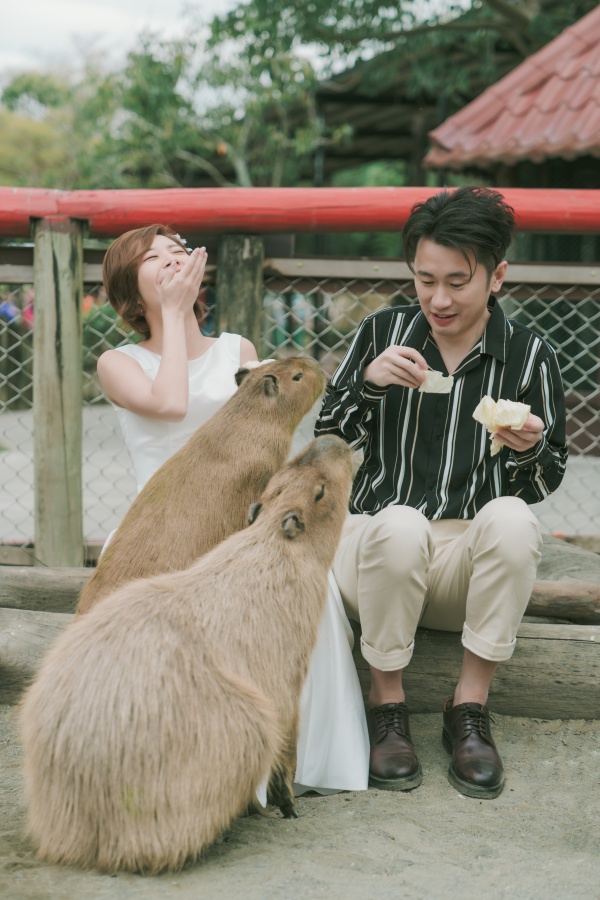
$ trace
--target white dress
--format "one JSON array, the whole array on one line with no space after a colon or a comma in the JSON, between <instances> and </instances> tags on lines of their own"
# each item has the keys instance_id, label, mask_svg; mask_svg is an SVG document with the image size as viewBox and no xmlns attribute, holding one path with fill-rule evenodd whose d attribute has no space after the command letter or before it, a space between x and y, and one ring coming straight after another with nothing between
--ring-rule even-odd
<instances>
[{"instance_id":1,"label":"white dress","mask_svg":"<svg viewBox=\"0 0 600 900\"><path fill-rule=\"evenodd\" d=\"M334 577L330 571L328 599L302 695L295 791L298 795L310 790L326 793L344 790L366 790L368 785L369 745L362 695L351 652L353 636ZM190 388L187 414L181 422L173 423L149 419L115 406L125 443L132 461L139 492L150 477L171 455L183 446L196 429L206 422L238 389L234 377L240 365L240 336L223 333L202 356L189 362ZM117 349L138 361L147 377L155 379L161 357L138 345L128 345ZM299 427L293 446L293 453L298 452L307 432L307 422ZM306 418L309 425L316 412L314 407ZM265 805L264 784L258 796Z\"/></svg>"}]
</instances>

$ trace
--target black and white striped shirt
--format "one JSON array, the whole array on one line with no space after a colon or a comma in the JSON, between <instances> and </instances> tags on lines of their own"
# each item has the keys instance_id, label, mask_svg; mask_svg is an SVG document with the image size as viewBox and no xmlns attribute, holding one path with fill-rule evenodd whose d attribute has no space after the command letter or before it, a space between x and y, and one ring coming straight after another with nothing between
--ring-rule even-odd
<instances>
[{"instance_id":1,"label":"black and white striped shirt","mask_svg":"<svg viewBox=\"0 0 600 900\"><path fill-rule=\"evenodd\" d=\"M451 394L430 394L396 385L382 388L363 380L364 368L392 344L417 348L432 369L448 373L419 305L391 307L370 315L362 322L347 353L332 379L314 433L336 433L353 446L364 449L364 461L354 482L350 511L372 514L392 504L410 505L430 519L471 519L490 499L508 495L520 497L528 503L537 503L558 487L564 474L567 455L564 389L554 349L532 330L506 318L500 306L492 296L489 304L490 316L483 336L455 371ZM471 417L483 395L530 404L532 413L545 421L544 439L530 450L518 454L506 447L492 458L488 431Z\"/></svg>"}]
</instances>

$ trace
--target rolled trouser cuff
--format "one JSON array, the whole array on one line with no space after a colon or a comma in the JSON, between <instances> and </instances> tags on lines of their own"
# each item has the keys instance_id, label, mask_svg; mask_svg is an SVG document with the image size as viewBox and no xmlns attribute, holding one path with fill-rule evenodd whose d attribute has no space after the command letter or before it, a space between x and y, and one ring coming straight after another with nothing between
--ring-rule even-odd
<instances>
[{"instance_id":1,"label":"rolled trouser cuff","mask_svg":"<svg viewBox=\"0 0 600 900\"><path fill-rule=\"evenodd\" d=\"M514 651L516 644L516 638L507 644L492 643L473 632L465 623L463 629L461 641L464 647L469 650L477 656L490 661L500 662L510 659Z\"/></svg>"},{"instance_id":2,"label":"rolled trouser cuff","mask_svg":"<svg viewBox=\"0 0 600 900\"><path fill-rule=\"evenodd\" d=\"M414 644L414 640L406 649L383 652L378 651L365 642L361 635L361 652L366 661L375 668L381 671L394 671L405 668L409 663L413 654Z\"/></svg>"}]
</instances>

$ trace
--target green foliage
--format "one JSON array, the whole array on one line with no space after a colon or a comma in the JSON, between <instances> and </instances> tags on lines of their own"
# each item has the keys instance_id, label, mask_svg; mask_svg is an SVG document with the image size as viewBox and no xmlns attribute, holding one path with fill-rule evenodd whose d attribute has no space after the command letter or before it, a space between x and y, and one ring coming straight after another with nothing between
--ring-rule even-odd
<instances>
[{"instance_id":1,"label":"green foliage","mask_svg":"<svg viewBox=\"0 0 600 900\"><path fill-rule=\"evenodd\" d=\"M100 306L95 306L88 315L84 317L83 326L83 344L86 351L94 350L96 356L108 349L121 345L125 339L129 342L137 343L141 338L125 326L123 322L109 303L105 303Z\"/></svg>"},{"instance_id":2,"label":"green foliage","mask_svg":"<svg viewBox=\"0 0 600 900\"><path fill-rule=\"evenodd\" d=\"M0 108L0 132L2 136L0 143L0 183L5 186L21 186L51 188L71 186L73 157L64 126L64 114L57 110L52 117L39 121L30 117Z\"/></svg>"},{"instance_id":3,"label":"green foliage","mask_svg":"<svg viewBox=\"0 0 600 900\"><path fill-rule=\"evenodd\" d=\"M320 0L250 0L240 3L231 11L213 20L211 42L217 48L227 39L235 40L261 57L267 58L270 52L288 52L302 45L311 45L315 51L347 62L348 54L365 52L371 57L375 51L400 45L417 35L426 34L430 47L442 42L439 36L446 32L463 33L466 39L491 31L521 52L532 53L598 5L594 0L576 0L567 4L562 0L480 0L440 3L434 0Z\"/></svg>"},{"instance_id":4,"label":"green foliage","mask_svg":"<svg viewBox=\"0 0 600 900\"><path fill-rule=\"evenodd\" d=\"M92 383L96 384L96 372L97 360L103 352L121 345L125 342L130 343L138 343L142 338L125 325L108 302L100 306L96 306L83 318L83 368L85 373L92 378ZM97 396L99 388L94 388L88 399ZM88 384L86 391L90 389Z\"/></svg>"},{"instance_id":5,"label":"green foliage","mask_svg":"<svg viewBox=\"0 0 600 900\"><path fill-rule=\"evenodd\" d=\"M14 112L25 111L33 105L37 105L43 108L55 108L68 104L72 98L72 92L68 82L59 76L43 74L33 71L25 72L15 76L3 92L2 101L6 108Z\"/></svg>"},{"instance_id":6,"label":"green foliage","mask_svg":"<svg viewBox=\"0 0 600 900\"><path fill-rule=\"evenodd\" d=\"M220 185L279 185L296 183L302 176L302 168L321 138L319 123L314 111L314 71L305 59L282 55L270 59L267 68L255 54L225 54L204 48L194 41L163 41L144 34L130 53L122 71L104 73L90 63L69 88L68 102L55 106L57 91L43 92L35 74L14 79L3 92L6 109L28 109L35 100L38 131L53 134L59 159L47 161L47 177L37 182L60 188L160 188L214 183ZM13 183L34 184L40 169L34 165L29 176L21 164L12 176ZM14 139L9 139L11 158L20 135L15 122L11 122ZM338 131L331 139L344 140L344 131Z\"/></svg>"},{"instance_id":7,"label":"green foliage","mask_svg":"<svg viewBox=\"0 0 600 900\"><path fill-rule=\"evenodd\" d=\"M537 4L533 4L533 13L530 19L528 31L532 45L537 49L543 47L562 31L596 8L598 0L569 0L569 2L558 2L558 0L547 0ZM516 4L526 6L526 3Z\"/></svg>"},{"instance_id":8,"label":"green foliage","mask_svg":"<svg viewBox=\"0 0 600 900\"><path fill-rule=\"evenodd\" d=\"M310 160L320 138L319 123L314 110L314 90L316 81L312 65L307 61L289 54L273 52L265 59L248 48L245 53L240 46L236 52L218 53L215 48L206 53L195 86L199 94L213 98L206 111L206 121L217 138L222 165L231 167L236 184L274 186L298 183L305 160Z\"/></svg>"},{"instance_id":9,"label":"green foliage","mask_svg":"<svg viewBox=\"0 0 600 900\"><path fill-rule=\"evenodd\" d=\"M259 0L251 0L247 3L241 3L232 11L214 19L212 27L212 44L217 47L226 38L244 41L260 56L267 57L269 53L288 53L302 44L312 44L324 56L332 52L339 58L358 48L371 49L395 39L414 25L417 20L432 4L427 0L417 5L406 0L384 3L378 0Z\"/></svg>"},{"instance_id":10,"label":"green foliage","mask_svg":"<svg viewBox=\"0 0 600 900\"><path fill-rule=\"evenodd\" d=\"M406 58L410 58L410 71L404 88L408 97L447 95L460 103L472 98L474 87L478 92L505 73L497 70L496 53L513 56L515 64L541 47L596 6L595 0L579 0L573 3L555 0L478 0L440 4L434 0L399 0L384 2L376 0L249 0L228 13L213 20L211 41L215 47L229 39L265 58L277 52L289 53L309 46L320 75L326 75L377 55L377 65L361 70L361 91L374 95L389 87ZM450 53L454 64L449 71Z\"/></svg>"}]
</instances>

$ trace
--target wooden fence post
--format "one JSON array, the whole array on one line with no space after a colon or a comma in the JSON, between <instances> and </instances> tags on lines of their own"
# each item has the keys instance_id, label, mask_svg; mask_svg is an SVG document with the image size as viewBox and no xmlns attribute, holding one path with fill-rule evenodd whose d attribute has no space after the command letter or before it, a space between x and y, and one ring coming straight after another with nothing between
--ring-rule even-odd
<instances>
[{"instance_id":1,"label":"wooden fence post","mask_svg":"<svg viewBox=\"0 0 600 900\"><path fill-rule=\"evenodd\" d=\"M264 356L262 344L263 272L264 249L262 237L258 235L238 235L230 234L222 236L219 243L216 286L216 326L217 334L227 331L240 334L251 341L256 348L259 356Z\"/></svg>"},{"instance_id":2,"label":"wooden fence post","mask_svg":"<svg viewBox=\"0 0 600 900\"><path fill-rule=\"evenodd\" d=\"M34 279L34 418L35 554L40 563L50 566L81 566L83 562L82 487L82 336L81 305L83 286L83 225L66 217L53 217L35 222Z\"/></svg>"}]
</instances>

